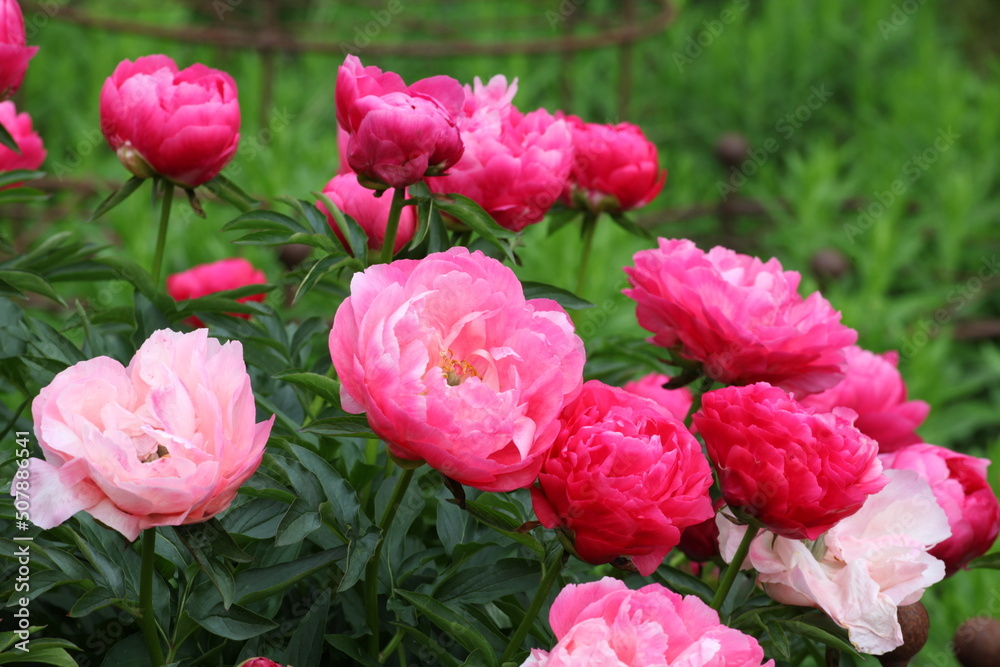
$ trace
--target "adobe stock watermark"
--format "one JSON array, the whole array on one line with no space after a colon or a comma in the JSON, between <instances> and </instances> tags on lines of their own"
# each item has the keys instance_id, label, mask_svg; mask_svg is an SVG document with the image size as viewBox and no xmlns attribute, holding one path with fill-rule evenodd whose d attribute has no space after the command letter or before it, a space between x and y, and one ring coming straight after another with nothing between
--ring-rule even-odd
<instances>
[{"instance_id":1,"label":"adobe stock watermark","mask_svg":"<svg viewBox=\"0 0 1000 667\"><path fill-rule=\"evenodd\" d=\"M372 19L366 22L355 24L353 42L341 42L339 46L344 55L358 54L370 45L392 23L396 16L404 11L404 0L387 0L384 8L370 11Z\"/></svg>"},{"instance_id":2,"label":"adobe stock watermark","mask_svg":"<svg viewBox=\"0 0 1000 667\"><path fill-rule=\"evenodd\" d=\"M689 37L682 50L676 51L672 54L672 59L679 72L683 72L684 68L691 64L715 43L716 39L722 35L726 27L734 22L741 12L745 11L749 5L749 0L732 0L731 6L722 10L717 19L702 21L703 29Z\"/></svg>"},{"instance_id":3,"label":"adobe stock watermark","mask_svg":"<svg viewBox=\"0 0 1000 667\"><path fill-rule=\"evenodd\" d=\"M960 137L950 126L946 129L939 128L937 136L930 146L920 153L913 156L902 165L900 178L895 179L886 190L877 190L872 194L873 201L863 208L855 223L844 223L842 228L848 239L853 245L857 236L861 235L886 213L889 207L926 173L942 154L950 149Z\"/></svg>"},{"instance_id":4,"label":"adobe stock watermark","mask_svg":"<svg viewBox=\"0 0 1000 667\"><path fill-rule=\"evenodd\" d=\"M889 35L901 29L917 11L928 0L905 0L892 6L892 11L886 19L880 19L877 24L883 39L887 39Z\"/></svg>"},{"instance_id":5,"label":"adobe stock watermark","mask_svg":"<svg viewBox=\"0 0 1000 667\"><path fill-rule=\"evenodd\" d=\"M8 605L16 608L11 615L14 621L13 633L19 641L14 644L15 651L29 652L30 621L29 596L30 591L31 559L30 548L33 537L21 534L30 528L31 489L29 465L29 433L17 431L14 454L17 461L17 468L11 486L11 493L14 497L15 527L18 533L12 537L16 544L13 554L17 564L14 591L23 595L9 601Z\"/></svg>"},{"instance_id":6,"label":"adobe stock watermark","mask_svg":"<svg viewBox=\"0 0 1000 667\"><path fill-rule=\"evenodd\" d=\"M562 0L556 11L548 10L544 13L550 28L554 29L560 24L564 22L578 10L587 0Z\"/></svg>"}]
</instances>

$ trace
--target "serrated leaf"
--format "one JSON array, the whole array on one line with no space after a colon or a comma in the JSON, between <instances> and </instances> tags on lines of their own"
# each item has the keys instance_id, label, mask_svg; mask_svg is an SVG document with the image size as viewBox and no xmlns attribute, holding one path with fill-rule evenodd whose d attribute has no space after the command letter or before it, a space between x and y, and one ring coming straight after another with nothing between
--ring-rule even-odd
<instances>
[{"instance_id":1,"label":"serrated leaf","mask_svg":"<svg viewBox=\"0 0 1000 667\"><path fill-rule=\"evenodd\" d=\"M591 308L595 305L567 290L552 285L531 281L522 283L525 299L544 298L553 300L563 307L570 310L577 310Z\"/></svg>"},{"instance_id":2,"label":"serrated leaf","mask_svg":"<svg viewBox=\"0 0 1000 667\"><path fill-rule=\"evenodd\" d=\"M104 200L98 207L92 215L89 222L95 221L123 202L137 190L143 183L146 179L141 178L137 176L133 176Z\"/></svg>"},{"instance_id":3,"label":"serrated leaf","mask_svg":"<svg viewBox=\"0 0 1000 667\"><path fill-rule=\"evenodd\" d=\"M470 626L466 618L428 595L411 591L407 591L396 589L395 593L412 604L426 617L443 631L451 636L471 653L480 651L485 658L487 667L497 667L497 660L495 651L486 639L476 630Z\"/></svg>"},{"instance_id":4,"label":"serrated leaf","mask_svg":"<svg viewBox=\"0 0 1000 667\"><path fill-rule=\"evenodd\" d=\"M301 428L300 432L332 437L371 437L375 436L365 416L346 416L323 419L314 421Z\"/></svg>"}]
</instances>

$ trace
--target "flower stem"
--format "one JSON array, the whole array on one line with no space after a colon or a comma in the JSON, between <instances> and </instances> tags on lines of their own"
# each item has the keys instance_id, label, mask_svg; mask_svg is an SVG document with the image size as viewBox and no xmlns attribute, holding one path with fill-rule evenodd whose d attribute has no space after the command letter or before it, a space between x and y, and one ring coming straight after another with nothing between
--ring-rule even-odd
<instances>
[{"instance_id":1,"label":"flower stem","mask_svg":"<svg viewBox=\"0 0 1000 667\"><path fill-rule=\"evenodd\" d=\"M152 268L152 276L154 284L159 287L163 257L169 221L174 189L174 185L167 181L162 181L164 184L164 191L160 216L157 240Z\"/></svg>"},{"instance_id":2,"label":"flower stem","mask_svg":"<svg viewBox=\"0 0 1000 667\"><path fill-rule=\"evenodd\" d=\"M582 231L583 247L581 252L576 289L576 294L580 295L585 284L589 260L593 243L594 234L597 226L598 214L589 211L584 214L584 218L582 224Z\"/></svg>"},{"instance_id":3,"label":"flower stem","mask_svg":"<svg viewBox=\"0 0 1000 667\"><path fill-rule=\"evenodd\" d=\"M399 222L404 204L406 193L405 187L397 187L394 190L381 253L381 262L387 263L392 260Z\"/></svg>"},{"instance_id":4,"label":"flower stem","mask_svg":"<svg viewBox=\"0 0 1000 667\"><path fill-rule=\"evenodd\" d=\"M156 536L155 527L144 530L142 537L142 547L140 581L140 623L151 664L158 667L165 664L159 639L153 607L153 580Z\"/></svg>"},{"instance_id":5,"label":"flower stem","mask_svg":"<svg viewBox=\"0 0 1000 667\"><path fill-rule=\"evenodd\" d=\"M379 655L379 632L380 628L378 600L378 580L381 552L386 537L386 533L394 518L414 474L414 469L404 469L398 481L377 525L381 533L381 537L371 558L367 563L365 577L365 599L364 603L367 623L371 633L369 640L369 653L378 661Z\"/></svg>"},{"instance_id":6,"label":"flower stem","mask_svg":"<svg viewBox=\"0 0 1000 667\"><path fill-rule=\"evenodd\" d=\"M742 564L748 553L752 542L759 530L759 526L748 525L742 540L732 560L726 569L713 598L710 606L717 611L720 610L733 584Z\"/></svg>"},{"instance_id":7,"label":"flower stem","mask_svg":"<svg viewBox=\"0 0 1000 667\"><path fill-rule=\"evenodd\" d=\"M549 592L559 575L561 571L565 557L565 551L561 548L555 559L545 572L534 597L524 617L511 638L499 662L503 664L512 660L514 655L518 650L531 629L538 614L548 597Z\"/></svg>"}]
</instances>

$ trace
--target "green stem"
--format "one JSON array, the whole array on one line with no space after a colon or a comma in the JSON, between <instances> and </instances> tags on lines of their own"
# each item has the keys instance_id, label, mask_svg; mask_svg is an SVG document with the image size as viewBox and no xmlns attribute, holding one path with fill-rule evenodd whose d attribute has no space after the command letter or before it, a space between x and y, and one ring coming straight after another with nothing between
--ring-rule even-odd
<instances>
[{"instance_id":1,"label":"green stem","mask_svg":"<svg viewBox=\"0 0 1000 667\"><path fill-rule=\"evenodd\" d=\"M756 536L759 531L759 527L752 525L748 525L746 532L732 560L726 570L713 598L710 606L717 611L721 610L722 605L732 586L743 562L750 548L752 541Z\"/></svg>"},{"instance_id":2,"label":"green stem","mask_svg":"<svg viewBox=\"0 0 1000 667\"><path fill-rule=\"evenodd\" d=\"M386 537L386 533L394 518L414 474L414 469L404 469L394 489L391 497L378 523L378 527L381 533L381 537L370 560L367 564L365 578L365 610L367 623L371 633L369 640L369 653L377 660L380 652L379 647L379 632L380 628L378 600L378 581L381 551Z\"/></svg>"},{"instance_id":3,"label":"green stem","mask_svg":"<svg viewBox=\"0 0 1000 667\"><path fill-rule=\"evenodd\" d=\"M539 612L546 601L550 591L561 571L564 559L564 551L561 549L554 562L544 574L537 591L524 617L511 638L499 662L502 664L511 661L531 629Z\"/></svg>"},{"instance_id":4,"label":"green stem","mask_svg":"<svg viewBox=\"0 0 1000 667\"><path fill-rule=\"evenodd\" d=\"M381 254L381 262L386 263L390 262L394 254L394 247L401 214L404 204L406 193L404 187L399 187L394 189L386 231Z\"/></svg>"},{"instance_id":5,"label":"green stem","mask_svg":"<svg viewBox=\"0 0 1000 667\"><path fill-rule=\"evenodd\" d=\"M584 214L584 218L582 224L582 231L583 247L581 253L576 289L576 295L581 295L586 280L588 265L593 243L594 234L597 226L598 214L589 211Z\"/></svg>"},{"instance_id":6,"label":"green stem","mask_svg":"<svg viewBox=\"0 0 1000 667\"><path fill-rule=\"evenodd\" d=\"M153 582L156 536L155 527L144 530L142 537L142 547L140 581L140 615L139 620L151 663L154 667L158 667L165 664L153 609Z\"/></svg>"},{"instance_id":7,"label":"green stem","mask_svg":"<svg viewBox=\"0 0 1000 667\"><path fill-rule=\"evenodd\" d=\"M152 276L154 284L159 288L163 256L164 252L172 202L174 189L174 185L167 181L163 181L164 185L164 191L160 216L158 233L156 246L152 268Z\"/></svg>"}]
</instances>

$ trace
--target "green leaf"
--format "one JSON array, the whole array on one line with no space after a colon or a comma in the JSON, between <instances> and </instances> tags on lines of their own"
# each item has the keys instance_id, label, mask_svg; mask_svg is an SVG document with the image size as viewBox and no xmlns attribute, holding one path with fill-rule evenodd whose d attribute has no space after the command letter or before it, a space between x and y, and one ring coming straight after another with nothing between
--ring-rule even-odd
<instances>
[{"instance_id":1,"label":"green leaf","mask_svg":"<svg viewBox=\"0 0 1000 667\"><path fill-rule=\"evenodd\" d=\"M0 190L0 204L27 203L41 201L49 198L50 194L40 189L29 187L13 187L4 190Z\"/></svg>"},{"instance_id":2,"label":"green leaf","mask_svg":"<svg viewBox=\"0 0 1000 667\"><path fill-rule=\"evenodd\" d=\"M368 241L367 234L355 220L341 211L324 192L315 193L333 217L343 237L347 239L351 254L364 262L368 251Z\"/></svg>"},{"instance_id":3,"label":"green leaf","mask_svg":"<svg viewBox=\"0 0 1000 667\"><path fill-rule=\"evenodd\" d=\"M299 429L302 433L311 433L323 436L334 437L374 437L375 435L364 416L353 416L348 416L323 419L314 421Z\"/></svg>"},{"instance_id":4,"label":"green leaf","mask_svg":"<svg viewBox=\"0 0 1000 667\"><path fill-rule=\"evenodd\" d=\"M611 216L614 222L630 233L641 238L648 239L652 239L653 237L651 233L644 228L640 227L623 212L611 214Z\"/></svg>"},{"instance_id":5,"label":"green leaf","mask_svg":"<svg viewBox=\"0 0 1000 667\"><path fill-rule=\"evenodd\" d=\"M321 518L318 511L298 497L295 502L287 509L275 533L275 545L280 547L298 543L321 526Z\"/></svg>"},{"instance_id":6,"label":"green leaf","mask_svg":"<svg viewBox=\"0 0 1000 667\"><path fill-rule=\"evenodd\" d=\"M365 667L382 667L380 663L369 655L365 649L360 646L356 639L350 636L337 634L339 635L326 635L325 640L336 649L359 664ZM332 664L340 664L340 662L336 662Z\"/></svg>"},{"instance_id":7,"label":"green leaf","mask_svg":"<svg viewBox=\"0 0 1000 667\"><path fill-rule=\"evenodd\" d=\"M0 282L5 283L14 289L18 294L23 295L25 291L35 292L51 299L65 307L66 303L47 280L38 274L28 271L18 270L0 269Z\"/></svg>"},{"instance_id":8,"label":"green leaf","mask_svg":"<svg viewBox=\"0 0 1000 667\"><path fill-rule=\"evenodd\" d=\"M967 568L972 569L1000 569L1000 551L984 555L977 558L968 563Z\"/></svg>"},{"instance_id":9,"label":"green leaf","mask_svg":"<svg viewBox=\"0 0 1000 667\"><path fill-rule=\"evenodd\" d=\"M271 376L275 379L290 383L303 388L312 393L322 397L329 404L339 409L340 405L340 383L324 375L308 372L288 371Z\"/></svg>"},{"instance_id":10,"label":"green leaf","mask_svg":"<svg viewBox=\"0 0 1000 667\"><path fill-rule=\"evenodd\" d=\"M262 568L243 570L236 575L236 593L239 604L246 605L278 594L297 582L327 568L333 563L343 559L347 553L347 546L340 546L302 558Z\"/></svg>"},{"instance_id":11,"label":"green leaf","mask_svg":"<svg viewBox=\"0 0 1000 667\"><path fill-rule=\"evenodd\" d=\"M839 627L827 616L819 612L808 612L794 619L790 620L781 620L774 622L794 633L830 646L859 659L862 657L850 642L845 629Z\"/></svg>"},{"instance_id":12,"label":"green leaf","mask_svg":"<svg viewBox=\"0 0 1000 667\"><path fill-rule=\"evenodd\" d=\"M547 216L549 220L549 224L546 231L546 235L550 236L562 227L574 222L583 215L583 211L573 208L569 208L561 204L557 204L549 210Z\"/></svg>"},{"instance_id":13,"label":"green leaf","mask_svg":"<svg viewBox=\"0 0 1000 667\"><path fill-rule=\"evenodd\" d=\"M288 645L281 664L305 666L322 664L322 656L324 645L324 631L327 624L331 595L328 588L318 595L296 628L289 640Z\"/></svg>"},{"instance_id":14,"label":"green leaf","mask_svg":"<svg viewBox=\"0 0 1000 667\"><path fill-rule=\"evenodd\" d=\"M128 181L106 198L92 215L89 222L94 222L127 199L131 195L142 185L145 179L133 175Z\"/></svg>"},{"instance_id":15,"label":"green leaf","mask_svg":"<svg viewBox=\"0 0 1000 667\"><path fill-rule=\"evenodd\" d=\"M363 264L354 257L346 257L331 254L316 260L311 266L297 288L293 298L293 303L297 303L301 297L307 293L325 276L341 268L354 264L360 269L364 268Z\"/></svg>"},{"instance_id":16,"label":"green leaf","mask_svg":"<svg viewBox=\"0 0 1000 667\"><path fill-rule=\"evenodd\" d=\"M544 555L544 547L538 540L529 534L516 531L523 524L509 515L486 505L479 501L465 500L466 509L474 518L506 536L526 546L540 556Z\"/></svg>"},{"instance_id":17,"label":"green leaf","mask_svg":"<svg viewBox=\"0 0 1000 667\"><path fill-rule=\"evenodd\" d=\"M495 651L486 639L478 631L471 627L466 617L444 605L430 596L412 591L407 591L396 589L395 593L412 604L426 617L470 652L480 651L486 659L485 664L491 667L497 667L497 660Z\"/></svg>"},{"instance_id":18,"label":"green leaf","mask_svg":"<svg viewBox=\"0 0 1000 667\"><path fill-rule=\"evenodd\" d=\"M251 231L262 232L262 231L283 233L285 238L295 233L310 234L310 230L303 226L300 222L289 216L278 212L266 210L253 210L240 215L227 223L222 227L222 231Z\"/></svg>"},{"instance_id":19,"label":"green leaf","mask_svg":"<svg viewBox=\"0 0 1000 667\"><path fill-rule=\"evenodd\" d=\"M99 264L110 267L114 273L116 278L130 283L141 293L150 299L154 299L158 291L149 273L135 261L119 257L105 257L94 260Z\"/></svg>"},{"instance_id":20,"label":"green leaf","mask_svg":"<svg viewBox=\"0 0 1000 667\"><path fill-rule=\"evenodd\" d=\"M144 640L141 632L136 632L124 638L113 646L104 657L101 667L151 667L149 656L145 646Z\"/></svg>"},{"instance_id":21,"label":"green leaf","mask_svg":"<svg viewBox=\"0 0 1000 667\"><path fill-rule=\"evenodd\" d=\"M0 653L0 665L9 664L28 663L34 665L55 665L59 667L77 667L77 663L63 648L53 647L41 647L37 646L38 639L31 639L29 646L29 652Z\"/></svg>"},{"instance_id":22,"label":"green leaf","mask_svg":"<svg viewBox=\"0 0 1000 667\"><path fill-rule=\"evenodd\" d=\"M276 622L259 615L240 605L233 605L226 610L221 603L214 607L203 617L194 619L199 625L210 632L225 638L240 641L244 641L273 630L279 626Z\"/></svg>"},{"instance_id":23,"label":"green leaf","mask_svg":"<svg viewBox=\"0 0 1000 667\"><path fill-rule=\"evenodd\" d=\"M447 651L441 644L438 638L432 638L415 628L404 624L395 624L398 628L411 637L422 647L427 650L436 661L445 667L461 667L461 662ZM480 655L477 651L476 655Z\"/></svg>"},{"instance_id":24,"label":"green leaf","mask_svg":"<svg viewBox=\"0 0 1000 667\"><path fill-rule=\"evenodd\" d=\"M381 538L379 530L375 527L371 527L361 538L355 539L349 544L348 557L343 566L344 574L337 588L338 593L349 589L354 586L361 577L368 562L372 556Z\"/></svg>"},{"instance_id":25,"label":"green leaf","mask_svg":"<svg viewBox=\"0 0 1000 667\"><path fill-rule=\"evenodd\" d=\"M566 309L573 310L585 309L594 307L594 304L581 298L569 291L549 284L534 282L522 282L524 293L526 299L543 298L554 300Z\"/></svg>"},{"instance_id":26,"label":"green leaf","mask_svg":"<svg viewBox=\"0 0 1000 667\"><path fill-rule=\"evenodd\" d=\"M474 200L459 194L451 194L446 197L436 197L435 202L437 208L459 220L485 239L502 250L507 258L514 262L514 257L510 245L500 240L514 237L518 234L502 227Z\"/></svg>"},{"instance_id":27,"label":"green leaf","mask_svg":"<svg viewBox=\"0 0 1000 667\"><path fill-rule=\"evenodd\" d=\"M789 639L783 627L778 624L771 624L766 626L766 633L774 648L775 657L787 661L791 660L791 648Z\"/></svg>"},{"instance_id":28,"label":"green leaf","mask_svg":"<svg viewBox=\"0 0 1000 667\"><path fill-rule=\"evenodd\" d=\"M221 173L203 186L215 194L241 211L246 211L261 205L258 200L246 192L234 182Z\"/></svg>"},{"instance_id":29,"label":"green leaf","mask_svg":"<svg viewBox=\"0 0 1000 667\"><path fill-rule=\"evenodd\" d=\"M433 591L434 598L445 603L456 601L466 604L484 604L507 595L526 592L536 587L540 578L540 568L538 562L521 559L503 559L484 567L477 565L460 570L451 576L439 580Z\"/></svg>"},{"instance_id":30,"label":"green leaf","mask_svg":"<svg viewBox=\"0 0 1000 667\"><path fill-rule=\"evenodd\" d=\"M707 603L714 597L714 590L702 580L678 569L667 565L662 565L654 572L654 577L659 578L663 584L675 592L686 595L696 595Z\"/></svg>"},{"instance_id":31,"label":"green leaf","mask_svg":"<svg viewBox=\"0 0 1000 667\"><path fill-rule=\"evenodd\" d=\"M4 146L15 153L20 154L20 149L16 141L4 125L0 122L0 145Z\"/></svg>"},{"instance_id":32,"label":"green leaf","mask_svg":"<svg viewBox=\"0 0 1000 667\"><path fill-rule=\"evenodd\" d=\"M110 590L102 586L96 586L82 595L77 601L67 615L73 618L85 616L97 610L108 606L115 603L117 599Z\"/></svg>"}]
</instances>

